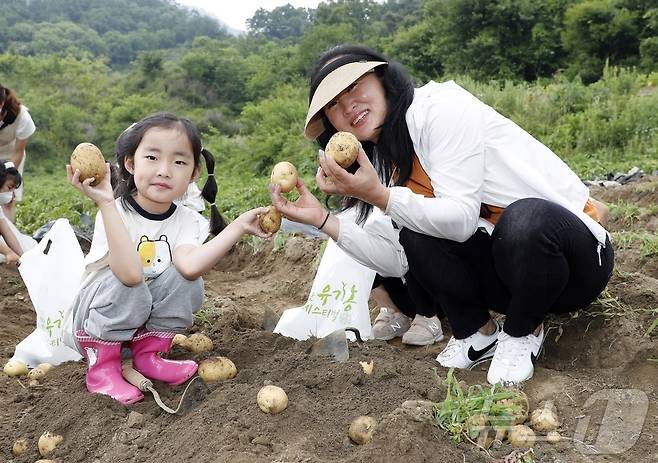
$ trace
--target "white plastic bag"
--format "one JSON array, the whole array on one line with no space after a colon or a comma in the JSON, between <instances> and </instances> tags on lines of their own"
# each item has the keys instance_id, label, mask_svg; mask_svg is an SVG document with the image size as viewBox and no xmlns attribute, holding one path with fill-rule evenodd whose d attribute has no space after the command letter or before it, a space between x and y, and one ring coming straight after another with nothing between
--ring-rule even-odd
<instances>
[{"instance_id":1,"label":"white plastic bag","mask_svg":"<svg viewBox=\"0 0 658 463\"><path fill-rule=\"evenodd\" d=\"M81 359L78 352L66 346L62 340L64 319L79 289L81 277L84 270L84 257L74 232L67 219L58 219L35 247L23 254L20 260L19 270L37 314L36 329L17 345L12 360L19 360L33 367L40 363L46 362L56 365L66 361Z\"/></svg>"},{"instance_id":2,"label":"white plastic bag","mask_svg":"<svg viewBox=\"0 0 658 463\"><path fill-rule=\"evenodd\" d=\"M337 246L333 240L329 239L313 283L307 302L303 306L285 310L273 332L300 340L304 340L312 336L321 338L338 329L349 327L358 328L363 339L371 338L372 333L368 305L368 301L375 273L354 260ZM347 332L348 338L353 340L354 334Z\"/></svg>"}]
</instances>

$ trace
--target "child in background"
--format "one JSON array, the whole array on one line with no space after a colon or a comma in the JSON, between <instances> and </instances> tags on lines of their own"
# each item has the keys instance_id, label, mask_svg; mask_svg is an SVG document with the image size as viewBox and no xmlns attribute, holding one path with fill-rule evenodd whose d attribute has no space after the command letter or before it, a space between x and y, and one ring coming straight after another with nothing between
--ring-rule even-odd
<instances>
[{"instance_id":1,"label":"child in background","mask_svg":"<svg viewBox=\"0 0 658 463\"><path fill-rule=\"evenodd\" d=\"M91 186L92 178L80 182L79 173L66 166L70 183L95 202L98 208L93 240L86 262L84 281L71 309L74 339L67 340L88 360L86 384L89 392L109 395L123 404L131 404L144 398L141 391L122 377L121 346L126 341L132 350L134 368L148 378L174 385L181 384L195 374L198 366L193 360L177 361L162 359L159 354L170 350L174 334L193 325L193 313L201 307L204 294L202 275L213 267L245 233L267 238L258 225L258 215L266 212L268 208L257 208L244 213L227 226L214 205L213 194L210 227L215 237L204 244L207 233L201 214L174 203L198 177L201 154L208 159L212 156L202 148L198 132L189 120L166 113L156 113L134 124L120 135L117 141L118 182L114 196L110 183L110 167L106 164L106 177L96 186ZM203 190L217 192L211 174L208 179L213 185Z\"/></svg>"},{"instance_id":2,"label":"child in background","mask_svg":"<svg viewBox=\"0 0 658 463\"><path fill-rule=\"evenodd\" d=\"M36 245L36 241L32 238L19 232L13 223L4 214L1 206L8 204L15 198L15 190L20 187L22 181L22 177L11 161L6 162L0 162L0 262L5 262L9 264L17 263L22 254Z\"/></svg>"}]
</instances>

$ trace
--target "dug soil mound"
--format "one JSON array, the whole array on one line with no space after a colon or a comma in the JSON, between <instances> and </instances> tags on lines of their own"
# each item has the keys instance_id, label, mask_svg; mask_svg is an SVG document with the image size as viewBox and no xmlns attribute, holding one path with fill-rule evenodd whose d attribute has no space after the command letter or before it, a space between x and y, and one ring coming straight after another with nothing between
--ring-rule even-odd
<instances>
[{"instance_id":1,"label":"dug soil mound","mask_svg":"<svg viewBox=\"0 0 658 463\"><path fill-rule=\"evenodd\" d=\"M200 360L217 354L231 358L239 369L235 379L206 385L198 379L191 384L178 415L163 413L149 393L143 402L126 408L107 397L89 394L84 387L85 364L72 362L54 368L39 386L28 387L26 380L0 376L0 462L34 462L40 458L36 441L47 430L65 437L50 457L66 463L167 462L465 462L500 461L514 450L507 444L496 444L488 455L469 443L455 443L432 422L432 403L445 399L445 370L433 360L445 346L447 339L433 346L417 348L402 345L399 341L350 343L350 360L340 364L331 358L308 353L311 341L299 342L271 333L272 320L287 308L300 306L306 301L319 260L320 240L289 235L283 244L240 245L206 277L206 300L191 332L205 332L214 342L214 351L196 355L175 347L172 357ZM562 441L554 445L540 439L534 447L534 462L593 462L658 461L658 362L657 332L649 329L658 315L658 252L649 246L657 226L658 178L646 179L615 188L595 189L592 194L610 203L637 205L639 212L612 214L609 229L622 240L616 250L616 271L604 295L586 311L550 320L545 346L534 375L523 387L533 407L543 400L554 400L560 416ZM16 344L33 330L35 319L29 297L16 268L0 265L0 359L9 360ZM291 405L279 415L264 414L256 404L256 394L264 384L274 384L286 390ZM379 421L372 440L365 445L354 445L346 435L352 419L365 414ZM486 364L471 371L456 372L458 379L469 384L486 384ZM155 384L166 404L177 404L185 388ZM21 456L12 456L12 444L21 437L27 439L29 449ZM373 360L374 373L365 376L358 362Z\"/></svg>"}]
</instances>

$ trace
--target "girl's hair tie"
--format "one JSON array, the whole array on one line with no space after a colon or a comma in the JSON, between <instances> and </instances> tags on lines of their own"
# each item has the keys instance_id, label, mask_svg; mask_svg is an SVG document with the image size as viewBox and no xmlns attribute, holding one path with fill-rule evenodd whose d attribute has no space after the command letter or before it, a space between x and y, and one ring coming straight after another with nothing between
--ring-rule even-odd
<instances>
[{"instance_id":1,"label":"girl's hair tie","mask_svg":"<svg viewBox=\"0 0 658 463\"><path fill-rule=\"evenodd\" d=\"M6 161L4 164L5 168L7 169L11 168L15 168L15 164L11 161Z\"/></svg>"},{"instance_id":2,"label":"girl's hair tie","mask_svg":"<svg viewBox=\"0 0 658 463\"><path fill-rule=\"evenodd\" d=\"M214 173L209 173L208 172L207 177L212 177L210 176L214 177Z\"/></svg>"}]
</instances>

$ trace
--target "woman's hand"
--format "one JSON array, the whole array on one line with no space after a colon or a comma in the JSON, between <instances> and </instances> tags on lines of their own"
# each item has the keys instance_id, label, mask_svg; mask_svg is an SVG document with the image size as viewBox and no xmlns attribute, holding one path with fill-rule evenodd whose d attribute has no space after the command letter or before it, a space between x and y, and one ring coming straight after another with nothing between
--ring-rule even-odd
<instances>
[{"instance_id":1,"label":"woman's hand","mask_svg":"<svg viewBox=\"0 0 658 463\"><path fill-rule=\"evenodd\" d=\"M265 239L270 238L272 234L264 232L260 227L259 222L259 217L268 212L268 207L259 207L245 212L235 219L234 222L240 224L244 233L258 236Z\"/></svg>"},{"instance_id":2,"label":"woman's hand","mask_svg":"<svg viewBox=\"0 0 658 463\"><path fill-rule=\"evenodd\" d=\"M316 180L321 190L326 194L335 194L356 198L385 210L388 203L389 191L381 182L377 173L364 151L361 147L356 160L360 166L354 174L350 173L341 167L321 150L319 156L320 168L316 176Z\"/></svg>"},{"instance_id":3,"label":"woman's hand","mask_svg":"<svg viewBox=\"0 0 658 463\"><path fill-rule=\"evenodd\" d=\"M102 181L95 186L91 186L91 182L95 179L89 178L81 182L79 178L80 174L79 170L77 168L73 173L71 166L67 164L66 168L67 172L67 176L70 184L81 191L83 194L91 199L100 207L105 204L113 202L115 200L110 181L110 168L109 163L105 163L106 171L105 176Z\"/></svg>"},{"instance_id":4,"label":"woman's hand","mask_svg":"<svg viewBox=\"0 0 658 463\"><path fill-rule=\"evenodd\" d=\"M281 213L285 217L295 222L307 224L317 227L320 226L326 215L326 211L320 202L308 189L301 178L298 178L296 186L299 194L299 198L293 202L288 201L286 197L281 194L280 186L277 184L270 185L270 190L272 203Z\"/></svg>"}]
</instances>

